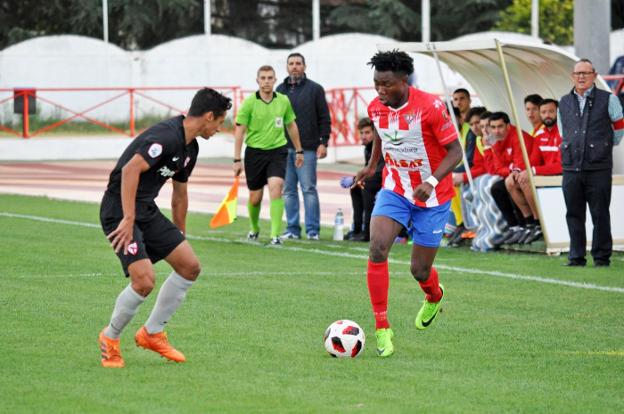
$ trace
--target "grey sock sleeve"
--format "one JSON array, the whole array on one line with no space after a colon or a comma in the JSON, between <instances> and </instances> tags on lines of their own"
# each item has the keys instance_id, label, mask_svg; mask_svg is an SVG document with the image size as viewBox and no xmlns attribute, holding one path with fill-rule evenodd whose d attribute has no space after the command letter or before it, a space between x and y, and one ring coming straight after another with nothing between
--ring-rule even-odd
<instances>
[{"instance_id":1,"label":"grey sock sleeve","mask_svg":"<svg viewBox=\"0 0 624 414\"><path fill-rule=\"evenodd\" d=\"M104 335L112 339L117 339L125 327L137 312L140 305L144 302L145 298L137 293L130 284L118 295L110 322L104 333Z\"/></svg>"},{"instance_id":2,"label":"grey sock sleeve","mask_svg":"<svg viewBox=\"0 0 624 414\"><path fill-rule=\"evenodd\" d=\"M166 324L185 298L187 290L191 287L194 282L186 279L181 276L174 271L170 275L163 284L160 290L154 307L145 325L146 329L149 334L153 334L163 331Z\"/></svg>"}]
</instances>

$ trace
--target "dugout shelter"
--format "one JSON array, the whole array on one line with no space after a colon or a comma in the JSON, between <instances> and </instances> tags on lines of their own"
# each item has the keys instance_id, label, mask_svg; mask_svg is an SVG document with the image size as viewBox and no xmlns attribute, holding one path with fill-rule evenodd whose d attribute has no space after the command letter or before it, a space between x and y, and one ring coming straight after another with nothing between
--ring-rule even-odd
<instances>
[{"instance_id":1,"label":"dugout shelter","mask_svg":"<svg viewBox=\"0 0 624 414\"><path fill-rule=\"evenodd\" d=\"M509 114L513 124L519 125L525 130L532 129L523 112L525 95L536 93L545 98L553 98L558 100L572 89L571 71L578 57L556 46L515 41L501 41L495 38L475 41L420 42L396 42L378 45L378 49L382 51L397 49L413 54L423 54L433 57L438 63L442 62L467 80L484 105L491 111L504 111ZM530 178L534 188L545 240L545 253L556 254L569 250L569 237L565 216L566 210L561 185L562 176L535 176ZM610 209L614 250L624 251L624 216L617 212L624 204L624 143L614 147L613 191ZM588 210L586 228L589 248L591 244L592 229L591 218ZM596 86L601 89L610 90L603 78L598 76ZM530 165L523 142L520 138L526 164ZM448 100L452 91L446 90ZM438 73L443 77L441 68Z\"/></svg>"}]
</instances>

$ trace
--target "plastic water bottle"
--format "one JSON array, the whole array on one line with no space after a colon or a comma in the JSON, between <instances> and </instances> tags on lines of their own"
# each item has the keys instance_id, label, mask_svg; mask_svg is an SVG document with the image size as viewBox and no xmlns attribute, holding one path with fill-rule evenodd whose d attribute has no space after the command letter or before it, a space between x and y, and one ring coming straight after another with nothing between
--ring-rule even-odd
<instances>
[{"instance_id":1,"label":"plastic water bottle","mask_svg":"<svg viewBox=\"0 0 624 414\"><path fill-rule=\"evenodd\" d=\"M343 230L344 226L344 216L343 212L341 208L340 207L337 211L335 218L333 240L338 241L342 241L344 238Z\"/></svg>"}]
</instances>

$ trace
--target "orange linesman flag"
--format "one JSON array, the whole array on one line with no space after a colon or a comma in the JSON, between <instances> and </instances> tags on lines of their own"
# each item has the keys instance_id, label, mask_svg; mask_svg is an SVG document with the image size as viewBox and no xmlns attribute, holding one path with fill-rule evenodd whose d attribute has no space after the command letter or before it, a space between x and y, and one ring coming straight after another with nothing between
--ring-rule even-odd
<instances>
[{"instance_id":1,"label":"orange linesman flag","mask_svg":"<svg viewBox=\"0 0 624 414\"><path fill-rule=\"evenodd\" d=\"M221 203L215 214L210 221L210 227L215 228L226 225L231 224L236 218L238 190L239 186L239 177L237 176L227 195Z\"/></svg>"}]
</instances>

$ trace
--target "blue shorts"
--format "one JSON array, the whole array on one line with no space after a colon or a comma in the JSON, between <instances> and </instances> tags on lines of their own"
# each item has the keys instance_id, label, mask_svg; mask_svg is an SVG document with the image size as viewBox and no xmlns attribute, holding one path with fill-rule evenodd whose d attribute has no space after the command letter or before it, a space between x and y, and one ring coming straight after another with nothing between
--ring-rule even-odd
<instances>
[{"instance_id":1,"label":"blue shorts","mask_svg":"<svg viewBox=\"0 0 624 414\"><path fill-rule=\"evenodd\" d=\"M449 215L450 206L451 202L449 201L442 205L427 208L417 206L411 203L405 198L390 190L382 189L377 195L373 211L371 216L383 216L391 218L404 226L410 234L414 244L421 246L435 248L439 247Z\"/></svg>"}]
</instances>

